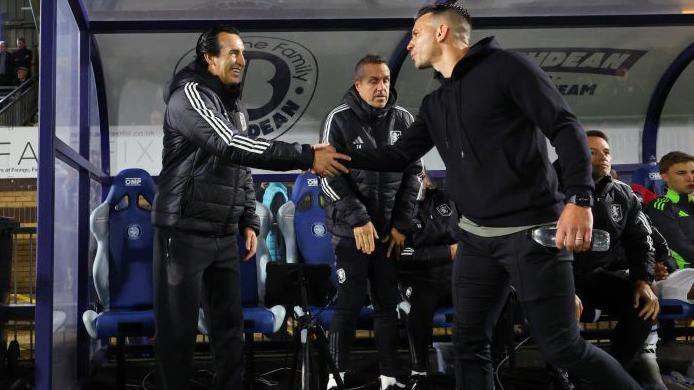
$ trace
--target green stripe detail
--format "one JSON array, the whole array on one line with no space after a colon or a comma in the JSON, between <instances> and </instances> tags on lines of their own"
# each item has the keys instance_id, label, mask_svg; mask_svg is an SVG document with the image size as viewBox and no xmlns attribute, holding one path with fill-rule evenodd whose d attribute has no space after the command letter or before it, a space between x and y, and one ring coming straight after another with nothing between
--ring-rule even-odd
<instances>
[{"instance_id":1,"label":"green stripe detail","mask_svg":"<svg viewBox=\"0 0 694 390\"><path fill-rule=\"evenodd\" d=\"M664 193L664 197L669 199L674 203L676 204L679 203L680 199L680 194L668 188L665 194Z\"/></svg>"},{"instance_id":2,"label":"green stripe detail","mask_svg":"<svg viewBox=\"0 0 694 390\"><path fill-rule=\"evenodd\" d=\"M687 268L690 263L686 261L683 257L671 249L671 254L673 258L676 262L679 269L683 269Z\"/></svg>"},{"instance_id":3,"label":"green stripe detail","mask_svg":"<svg viewBox=\"0 0 694 390\"><path fill-rule=\"evenodd\" d=\"M689 217L689 215L685 212L681 210L680 210L678 214L681 217Z\"/></svg>"}]
</instances>

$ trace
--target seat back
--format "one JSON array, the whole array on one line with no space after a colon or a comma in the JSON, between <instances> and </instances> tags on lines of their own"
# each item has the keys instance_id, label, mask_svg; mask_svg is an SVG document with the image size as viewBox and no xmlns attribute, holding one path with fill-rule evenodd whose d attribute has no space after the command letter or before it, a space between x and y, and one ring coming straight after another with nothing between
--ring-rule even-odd
<instances>
[{"instance_id":1,"label":"seat back","mask_svg":"<svg viewBox=\"0 0 694 390\"><path fill-rule=\"evenodd\" d=\"M271 182L265 190L263 194L262 202L269 210L275 222L277 221L278 215L278 211L282 205L288 201L288 192L286 187L284 184L277 182ZM285 261L284 241L276 222L269 226L269 232L265 242L272 260L283 262Z\"/></svg>"},{"instance_id":2,"label":"seat back","mask_svg":"<svg viewBox=\"0 0 694 390\"><path fill-rule=\"evenodd\" d=\"M304 262L311 264L328 264L334 268L335 258L331 242L332 236L327 230L324 206L325 202L320 187L319 180L317 176L308 172L297 177L292 192L292 200L295 204L294 223L297 245Z\"/></svg>"},{"instance_id":3,"label":"seat back","mask_svg":"<svg viewBox=\"0 0 694 390\"><path fill-rule=\"evenodd\" d=\"M662 179L656 162L648 162L650 163L643 164L632 173L631 184L637 184L654 193L658 196L662 196L665 191L665 183Z\"/></svg>"},{"instance_id":4,"label":"seat back","mask_svg":"<svg viewBox=\"0 0 694 390\"><path fill-rule=\"evenodd\" d=\"M299 255L297 246L294 222L295 212L295 205L293 201L289 201L280 207L277 213L277 224L284 240L286 251L285 259L287 263L295 263L299 262Z\"/></svg>"},{"instance_id":5,"label":"seat back","mask_svg":"<svg viewBox=\"0 0 694 390\"><path fill-rule=\"evenodd\" d=\"M125 169L115 177L105 201L92 212L90 223L90 228L97 241L97 254L94 262L93 273L97 294L106 310L144 310L152 308L153 294L152 266L153 262L153 230L150 217L152 204L156 191L156 187L151 177L146 171L139 169Z\"/></svg>"}]
</instances>

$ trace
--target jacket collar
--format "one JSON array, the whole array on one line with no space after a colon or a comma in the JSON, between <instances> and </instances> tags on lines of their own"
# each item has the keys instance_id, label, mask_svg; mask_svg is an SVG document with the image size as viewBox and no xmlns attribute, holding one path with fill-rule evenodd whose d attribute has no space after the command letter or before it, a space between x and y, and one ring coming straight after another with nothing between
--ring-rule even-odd
<instances>
[{"instance_id":1,"label":"jacket collar","mask_svg":"<svg viewBox=\"0 0 694 390\"><path fill-rule=\"evenodd\" d=\"M595 192L596 198L601 198L605 196L609 192L613 186L613 181L612 176L608 175L598 179L595 183Z\"/></svg>"},{"instance_id":2,"label":"jacket collar","mask_svg":"<svg viewBox=\"0 0 694 390\"><path fill-rule=\"evenodd\" d=\"M681 202L686 204L687 203L694 203L694 198L690 195L685 196L685 195L680 194L675 191L668 188L664 196L672 201L673 203L678 204Z\"/></svg>"}]
</instances>

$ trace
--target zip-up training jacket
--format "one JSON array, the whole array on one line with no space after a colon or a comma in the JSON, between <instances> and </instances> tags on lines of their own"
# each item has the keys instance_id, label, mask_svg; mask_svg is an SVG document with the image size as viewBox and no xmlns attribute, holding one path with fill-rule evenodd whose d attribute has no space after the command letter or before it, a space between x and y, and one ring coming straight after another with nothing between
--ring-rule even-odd
<instances>
[{"instance_id":1,"label":"zip-up training jacket","mask_svg":"<svg viewBox=\"0 0 694 390\"><path fill-rule=\"evenodd\" d=\"M309 145L292 144L262 139L252 139L246 136L247 116L238 99L238 94L222 84L219 79L194 62L176 74L165 95L167 105L164 121L163 157L162 170L159 177L159 189L154 201L152 221L155 226L168 227L206 234L219 235L234 234L238 232L238 224L258 230L258 221L255 215L255 197L249 167L276 170L309 169L313 162L313 153Z\"/></svg>"},{"instance_id":2,"label":"zip-up training jacket","mask_svg":"<svg viewBox=\"0 0 694 390\"><path fill-rule=\"evenodd\" d=\"M450 284L453 261L450 257L450 245L460 241L461 230L458 226L458 214L455 206L443 190L436 189L429 189L420 203L416 214L412 222L413 227L407 238L406 246L401 252L399 265L400 277L410 284L415 283L434 284L450 289Z\"/></svg>"},{"instance_id":3,"label":"zip-up training jacket","mask_svg":"<svg viewBox=\"0 0 694 390\"><path fill-rule=\"evenodd\" d=\"M557 177L548 159L546 144L547 137L555 148L562 166L566 196L591 193L593 187L589 153L584 130L548 76L536 65L522 55L501 49L493 38L487 38L474 45L456 65L450 79L442 79L442 86L424 98L415 122L395 145L373 149L350 151L352 168L401 171L436 145L447 170L447 190L463 216L485 227L510 227L549 223L557 220L564 206L564 197L558 190Z\"/></svg>"},{"instance_id":4,"label":"zip-up training jacket","mask_svg":"<svg viewBox=\"0 0 694 390\"><path fill-rule=\"evenodd\" d=\"M389 232L391 227L397 228L403 234L409 230L416 206L416 201L422 190L422 182L418 175L423 170L419 161L406 166L405 172L378 172L356 169L338 177L321 179L322 190L328 201L326 208L327 225L333 235L343 237L353 237L353 228L372 222L377 230L380 237L384 238ZM348 153L361 150L372 150L392 144L404 133L413 121L412 115L403 108L396 105L396 93L392 89L386 107L381 109L372 107L361 98L353 85L344 96L343 103L331 111L326 117L320 139L322 143L330 143L339 151Z\"/></svg>"},{"instance_id":5,"label":"zip-up training jacket","mask_svg":"<svg viewBox=\"0 0 694 390\"><path fill-rule=\"evenodd\" d=\"M655 257L655 249L653 243L651 226L641 207L641 203L628 185L609 176L605 176L598 181L595 190L595 203L592 209L594 219L593 228L607 231L610 235L610 249L606 252L587 252L574 254L574 268L577 275L588 273L598 268L610 269L613 264L621 259L619 247L624 249L624 257L628 266L630 279L652 282L654 277Z\"/></svg>"},{"instance_id":6,"label":"zip-up training jacket","mask_svg":"<svg viewBox=\"0 0 694 390\"><path fill-rule=\"evenodd\" d=\"M668 188L666 194L651 202L647 208L647 211L654 225L666 239L671 250L672 256L677 263L679 268L684 268L691 267L694 262L694 197L680 194Z\"/></svg>"}]
</instances>

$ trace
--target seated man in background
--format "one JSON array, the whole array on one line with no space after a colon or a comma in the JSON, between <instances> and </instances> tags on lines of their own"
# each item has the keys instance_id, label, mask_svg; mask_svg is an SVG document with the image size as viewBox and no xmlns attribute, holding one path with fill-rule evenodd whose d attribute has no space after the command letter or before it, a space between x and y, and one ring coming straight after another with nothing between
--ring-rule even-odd
<instances>
[{"instance_id":1,"label":"seated man in background","mask_svg":"<svg viewBox=\"0 0 694 390\"><path fill-rule=\"evenodd\" d=\"M437 188L425 173L423 181L426 190L424 198L419 204L418 210L412 223L412 229L406 240L408 246L401 252L399 267L400 284L402 292L410 304L410 310L407 316L407 330L410 347L411 364L410 389L427 389L425 384L428 368L428 348L431 342L433 326L433 317L437 307L452 306L451 278L453 260L457 251L460 229L457 224L459 219L456 207L444 191Z\"/></svg>"},{"instance_id":2,"label":"seated man in background","mask_svg":"<svg viewBox=\"0 0 694 390\"><path fill-rule=\"evenodd\" d=\"M694 215L694 163L694 156L678 151L673 151L662 157L658 165L661 176L666 183L667 189L666 194L649 204L647 211L654 225L666 239L679 268L685 268L690 267L694 261Z\"/></svg>"},{"instance_id":3,"label":"seated man in background","mask_svg":"<svg viewBox=\"0 0 694 390\"><path fill-rule=\"evenodd\" d=\"M613 332L611 343L611 354L626 368L640 350L659 312L658 300L651 288L654 276L654 248L652 242L650 225L641 210L640 203L628 185L610 177L611 158L607 135L599 131L588 131L587 135L589 148L591 153L592 175L595 183L594 228L609 232L611 241L609 250L603 253L591 252L576 254L574 267L576 290L577 295L586 307L604 309L618 316L619 321ZM624 250L627 262L627 270L614 270L613 265L619 260L618 249L620 245Z\"/></svg>"}]
</instances>

